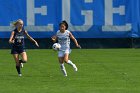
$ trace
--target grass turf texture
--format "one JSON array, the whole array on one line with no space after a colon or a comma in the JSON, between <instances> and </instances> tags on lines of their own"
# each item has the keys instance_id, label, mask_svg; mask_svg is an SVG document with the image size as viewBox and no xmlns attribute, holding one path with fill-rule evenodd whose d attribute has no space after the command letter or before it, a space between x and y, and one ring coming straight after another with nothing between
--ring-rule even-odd
<instances>
[{"instance_id":1,"label":"grass turf texture","mask_svg":"<svg viewBox=\"0 0 140 93\"><path fill-rule=\"evenodd\" d=\"M27 50L28 60L28 61L24 66L22 69L23 76L22 77L18 77L15 67L15 64L12 55L10 55L10 50L0 50L0 93L140 93L140 49L83 49L79 50L74 48L70 56L71 60L76 64L78 68L78 72L74 72L73 68L66 64L65 65L68 75L68 77L64 77L60 69L57 57L57 53L52 50L43 50L35 49L33 50Z\"/></svg>"}]
</instances>

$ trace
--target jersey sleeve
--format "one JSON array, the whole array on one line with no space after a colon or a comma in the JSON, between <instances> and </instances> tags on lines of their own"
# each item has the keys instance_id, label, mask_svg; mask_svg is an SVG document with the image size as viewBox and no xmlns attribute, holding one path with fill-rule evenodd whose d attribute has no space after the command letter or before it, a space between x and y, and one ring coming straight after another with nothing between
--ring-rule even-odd
<instances>
[{"instance_id":1,"label":"jersey sleeve","mask_svg":"<svg viewBox=\"0 0 140 93\"><path fill-rule=\"evenodd\" d=\"M58 33L61 31L59 29L56 33L57 38L58 37Z\"/></svg>"}]
</instances>

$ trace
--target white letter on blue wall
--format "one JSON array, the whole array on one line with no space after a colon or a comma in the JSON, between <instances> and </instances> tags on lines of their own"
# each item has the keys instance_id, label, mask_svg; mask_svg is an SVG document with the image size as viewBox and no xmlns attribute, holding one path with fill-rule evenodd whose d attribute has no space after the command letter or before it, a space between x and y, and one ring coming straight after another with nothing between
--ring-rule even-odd
<instances>
[{"instance_id":1,"label":"white letter on blue wall","mask_svg":"<svg viewBox=\"0 0 140 93\"><path fill-rule=\"evenodd\" d=\"M105 4L105 26L102 27L102 31L130 31L131 29L131 24L129 23L124 24L126 25L118 26L114 26L113 23L113 14L118 13L120 15L125 15L125 6L122 6L122 5L118 8L113 8L113 0L104 0Z\"/></svg>"},{"instance_id":2,"label":"white letter on blue wall","mask_svg":"<svg viewBox=\"0 0 140 93\"><path fill-rule=\"evenodd\" d=\"M53 24L48 24L48 26L35 26L35 20L36 22L35 18L35 14L47 15L47 6L41 6L41 8L35 8L35 0L27 0L27 28L26 26L27 30L32 31L53 31Z\"/></svg>"},{"instance_id":3,"label":"white letter on blue wall","mask_svg":"<svg viewBox=\"0 0 140 93\"><path fill-rule=\"evenodd\" d=\"M62 0L62 19L67 21L69 25L69 30L74 31L88 31L93 25L93 11L91 10L83 10L81 11L81 15L84 15L85 19L84 20L84 24L80 26L75 26L71 24L71 20L72 20L70 16L71 14L70 13L71 9L70 11L71 8L70 7L72 6L70 2L70 0ZM85 3L91 3L94 1L92 0L85 0Z\"/></svg>"}]
</instances>

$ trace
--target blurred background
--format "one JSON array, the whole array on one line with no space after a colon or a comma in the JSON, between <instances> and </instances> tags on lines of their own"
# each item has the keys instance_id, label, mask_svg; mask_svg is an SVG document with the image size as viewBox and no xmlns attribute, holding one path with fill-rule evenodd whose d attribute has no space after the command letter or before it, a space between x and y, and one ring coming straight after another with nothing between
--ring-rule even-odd
<instances>
[{"instance_id":1,"label":"blurred background","mask_svg":"<svg viewBox=\"0 0 140 93\"><path fill-rule=\"evenodd\" d=\"M39 43L41 49L50 49L53 43L51 40L51 36L55 34L58 29L59 31L59 24L62 20L66 20L68 22L69 26L68 30L70 30L77 39L81 46L86 49L97 48L139 48L140 46L140 1L138 0L4 0L6 1L0 0L1 1L0 6L0 49L9 49L10 47L9 43L8 42L10 35L11 31L14 29L11 25L11 21L12 22L18 19L22 19L24 22L24 27L32 37L36 39ZM37 48L27 39L25 39L26 48ZM73 42L71 42L71 47L75 49L75 46Z\"/></svg>"}]
</instances>

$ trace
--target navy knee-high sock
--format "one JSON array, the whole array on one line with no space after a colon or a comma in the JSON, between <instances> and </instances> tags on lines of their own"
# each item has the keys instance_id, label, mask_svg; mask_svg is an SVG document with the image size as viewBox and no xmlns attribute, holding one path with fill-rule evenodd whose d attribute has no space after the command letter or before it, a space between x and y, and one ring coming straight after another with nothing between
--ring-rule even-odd
<instances>
[{"instance_id":1,"label":"navy knee-high sock","mask_svg":"<svg viewBox=\"0 0 140 93\"><path fill-rule=\"evenodd\" d=\"M25 63L27 62L20 59L19 62L21 63Z\"/></svg>"},{"instance_id":2,"label":"navy knee-high sock","mask_svg":"<svg viewBox=\"0 0 140 93\"><path fill-rule=\"evenodd\" d=\"M20 67L21 66L16 66L16 67L18 74L21 74Z\"/></svg>"}]
</instances>

